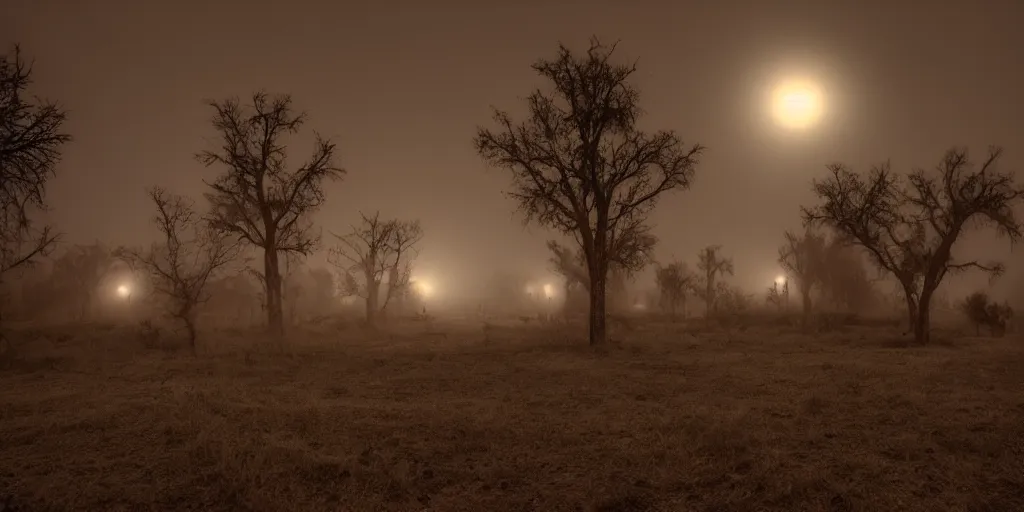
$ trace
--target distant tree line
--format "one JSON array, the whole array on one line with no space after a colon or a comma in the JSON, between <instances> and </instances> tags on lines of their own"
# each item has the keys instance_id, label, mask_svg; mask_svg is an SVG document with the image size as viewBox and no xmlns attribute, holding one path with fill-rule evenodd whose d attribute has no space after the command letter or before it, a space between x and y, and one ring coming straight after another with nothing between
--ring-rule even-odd
<instances>
[{"instance_id":1,"label":"distant tree line","mask_svg":"<svg viewBox=\"0 0 1024 512\"><path fill-rule=\"evenodd\" d=\"M638 272L654 264L658 304L673 317L686 314L689 297L701 301L708 317L751 308L753 297L726 282L736 269L719 244L700 249L692 271L683 261L654 262L657 241L647 220L660 199L690 189L706 147L686 142L673 130L640 130L640 93L632 82L637 65L617 62L616 46L593 39L583 53L561 45L553 58L538 60L531 68L548 83L526 97L526 116L515 121L508 112L495 109L492 126L479 128L474 139L476 153L492 166L506 171L511 183L507 191L527 221L555 230L568 241L549 241L552 267L564 278L565 298L578 297L587 304L589 342L597 347L608 341L607 312L626 307L627 283ZM237 98L208 101L216 142L195 154L198 163L212 170L201 202L155 187L148 191L155 212L152 223L161 236L151 247L106 249L99 245L73 247L53 261L49 283L85 318L101 285L118 263L148 277L149 291L158 296L167 314L181 322L194 346L199 307L217 296L243 292L244 275L256 280L268 330L280 339L289 314L285 303L327 281L322 274L304 285L288 284L294 263L321 247L320 229L311 220L325 201L324 184L344 178L336 143L313 132L314 148L303 160L290 159L285 139L304 131L308 115L295 109L290 96L256 92L244 102ZM887 162L860 174L841 164L830 165L828 177L811 183L818 202L802 208L803 230L785 233L778 260L787 278L768 289L765 301L777 308L788 307L790 289L798 294L803 321L822 306L860 311L875 298L874 282L884 275L900 283L909 327L918 343L929 343L932 300L946 275L974 269L998 277L1003 264L955 258L956 243L965 231L991 225L1012 242L1022 235L1014 210L1024 196L1012 173L999 169L1002 151L996 147L976 163L965 148L948 149L936 168L899 174ZM65 110L28 94L32 71L17 47L0 61L0 282L51 254L59 238L51 227L34 224L35 214L47 208L45 190L71 137L64 132ZM373 326L393 308L410 300L413 261L424 233L418 221L389 218L366 213L345 233L335 234L330 253L332 294L362 297L367 325ZM1003 323L1007 315L971 298L963 309L978 325ZM867 263L879 271L871 277Z\"/></svg>"}]
</instances>

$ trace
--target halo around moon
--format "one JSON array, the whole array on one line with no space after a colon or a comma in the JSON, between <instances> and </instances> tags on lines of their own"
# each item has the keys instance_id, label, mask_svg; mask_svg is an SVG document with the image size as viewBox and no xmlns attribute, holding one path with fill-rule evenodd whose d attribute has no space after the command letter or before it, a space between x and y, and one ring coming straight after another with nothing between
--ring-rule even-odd
<instances>
[{"instance_id":1,"label":"halo around moon","mask_svg":"<svg viewBox=\"0 0 1024 512\"><path fill-rule=\"evenodd\" d=\"M801 79L792 79L779 82L773 88L771 92L771 113L774 120L781 127L792 130L805 130L814 126L821 120L825 111L825 101L824 94L820 86L811 80Z\"/></svg>"}]
</instances>

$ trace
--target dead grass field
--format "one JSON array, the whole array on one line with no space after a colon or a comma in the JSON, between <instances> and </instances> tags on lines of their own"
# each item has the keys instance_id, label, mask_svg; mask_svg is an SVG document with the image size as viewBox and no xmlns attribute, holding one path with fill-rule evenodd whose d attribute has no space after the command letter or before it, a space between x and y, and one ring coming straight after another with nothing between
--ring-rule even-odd
<instances>
[{"instance_id":1,"label":"dead grass field","mask_svg":"<svg viewBox=\"0 0 1024 512\"><path fill-rule=\"evenodd\" d=\"M536 327L494 328L485 343L480 329L451 330L448 339L411 330L370 339L348 330L339 334L295 333L285 354L236 348L243 335L210 335L212 347L197 358L164 350L142 348L135 330L120 328L22 334L17 355L0 370L0 504L5 493L18 510L99 510L606 511L1024 511L1024 342L1019 339L959 339L925 348L899 347L891 334L865 328L815 337L768 327L736 332L684 332L676 326L645 327L621 337L626 341L604 354L593 353L578 336Z\"/></svg>"}]
</instances>

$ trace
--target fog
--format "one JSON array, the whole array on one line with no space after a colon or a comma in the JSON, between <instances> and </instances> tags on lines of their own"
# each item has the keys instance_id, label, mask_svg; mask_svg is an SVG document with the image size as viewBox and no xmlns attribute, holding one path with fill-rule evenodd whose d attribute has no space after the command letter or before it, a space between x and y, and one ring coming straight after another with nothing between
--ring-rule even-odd
<instances>
[{"instance_id":1,"label":"fog","mask_svg":"<svg viewBox=\"0 0 1024 512\"><path fill-rule=\"evenodd\" d=\"M475 2L0 0L0 462L0 510L429 510L433 511L1024 510L1024 316L1024 264L1012 242L1024 239L1024 87L1024 1Z\"/></svg>"},{"instance_id":2,"label":"fog","mask_svg":"<svg viewBox=\"0 0 1024 512\"><path fill-rule=\"evenodd\" d=\"M921 12L914 3L887 4L885 13L853 4L728 2L694 8L662 3L607 5L583 11L569 4L549 6L398 2L358 5L256 1L207 3L69 2L5 2L0 11L0 31L6 44L18 42L35 62L34 93L57 100L69 110L67 130L74 135L49 191L52 219L70 243L134 244L153 237L144 188L156 184L197 197L218 170L206 169L193 158L214 135L203 100L249 95L256 90L292 94L296 107L309 113L308 127L338 142L338 163L349 172L344 180L327 185L327 202L315 219L325 233L345 231L361 210L422 221L426 234L416 269L435 278L447 294L476 295L496 268L535 276L549 272L544 242L553 236L542 227L526 227L502 192L509 184L505 172L487 168L470 144L476 126L490 126L491 106L521 114L524 96L543 82L529 67L536 59L551 56L557 41L579 48L593 34L621 42L617 51L622 59L637 59L644 129L676 129L684 141L708 146L690 191L665 195L652 218L658 257L692 260L703 245L719 244L735 259L737 284L756 290L776 276L781 231L800 227L798 206L813 201L809 182L836 160L860 169L889 158L897 170L934 166L948 146L965 144L980 152L990 143L1007 146L1006 167L1024 163L1021 92L1024 79L1018 60L1020 6L1012 2L950 3ZM794 134L771 123L767 97L772 81L795 75L813 77L823 88L827 114L815 128ZM1006 245L977 234L960 250L1006 256ZM290 148L296 160L305 154L310 137L301 135Z\"/></svg>"}]
</instances>

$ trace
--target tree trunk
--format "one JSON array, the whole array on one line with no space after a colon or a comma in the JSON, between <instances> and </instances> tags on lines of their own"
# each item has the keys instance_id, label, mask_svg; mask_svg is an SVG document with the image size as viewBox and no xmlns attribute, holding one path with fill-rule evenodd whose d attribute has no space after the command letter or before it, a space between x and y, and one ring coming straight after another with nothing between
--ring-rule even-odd
<instances>
[{"instance_id":1,"label":"tree trunk","mask_svg":"<svg viewBox=\"0 0 1024 512\"><path fill-rule=\"evenodd\" d=\"M197 332L196 327L194 324L194 320L190 319L185 319L186 328L188 333L191 352L193 356L197 355Z\"/></svg>"},{"instance_id":2,"label":"tree trunk","mask_svg":"<svg viewBox=\"0 0 1024 512\"><path fill-rule=\"evenodd\" d=\"M811 291L810 287L805 287L801 286L800 290L802 301L802 323L806 328L812 309Z\"/></svg>"},{"instance_id":3,"label":"tree trunk","mask_svg":"<svg viewBox=\"0 0 1024 512\"><path fill-rule=\"evenodd\" d=\"M922 300L919 306L919 312L916 319L916 324L914 327L915 342L922 345L928 344L930 341L930 313L928 305Z\"/></svg>"},{"instance_id":4,"label":"tree trunk","mask_svg":"<svg viewBox=\"0 0 1024 512\"><path fill-rule=\"evenodd\" d=\"M275 245L268 245L264 252L265 266L264 270L266 293L266 300L268 327L271 334L279 338L283 337L284 331L283 321L282 296L280 272L278 261L278 254Z\"/></svg>"},{"instance_id":5,"label":"tree trunk","mask_svg":"<svg viewBox=\"0 0 1024 512\"><path fill-rule=\"evenodd\" d=\"M375 283L372 276L368 276L367 287L367 296L365 301L366 311L366 322L369 327L375 327L378 315L379 301L379 283Z\"/></svg>"},{"instance_id":6,"label":"tree trunk","mask_svg":"<svg viewBox=\"0 0 1024 512\"><path fill-rule=\"evenodd\" d=\"M930 343L930 303L935 287L926 285L919 300L916 318L916 323L914 327L915 342L922 345Z\"/></svg>"},{"instance_id":7,"label":"tree trunk","mask_svg":"<svg viewBox=\"0 0 1024 512\"><path fill-rule=\"evenodd\" d=\"M589 291L589 342L591 346L604 346L607 340L606 321L606 283L605 281L606 275L598 271L594 273Z\"/></svg>"},{"instance_id":8,"label":"tree trunk","mask_svg":"<svg viewBox=\"0 0 1024 512\"><path fill-rule=\"evenodd\" d=\"M705 317L710 318L714 310L714 281L713 277L709 274L706 279L707 279L707 283L705 293L706 304L706 308Z\"/></svg>"},{"instance_id":9,"label":"tree trunk","mask_svg":"<svg viewBox=\"0 0 1024 512\"><path fill-rule=\"evenodd\" d=\"M915 338L916 336L916 328L918 323L917 319L918 315L918 305L914 298L913 289L904 283L903 287L907 306L908 324L908 330L915 330Z\"/></svg>"}]
</instances>

